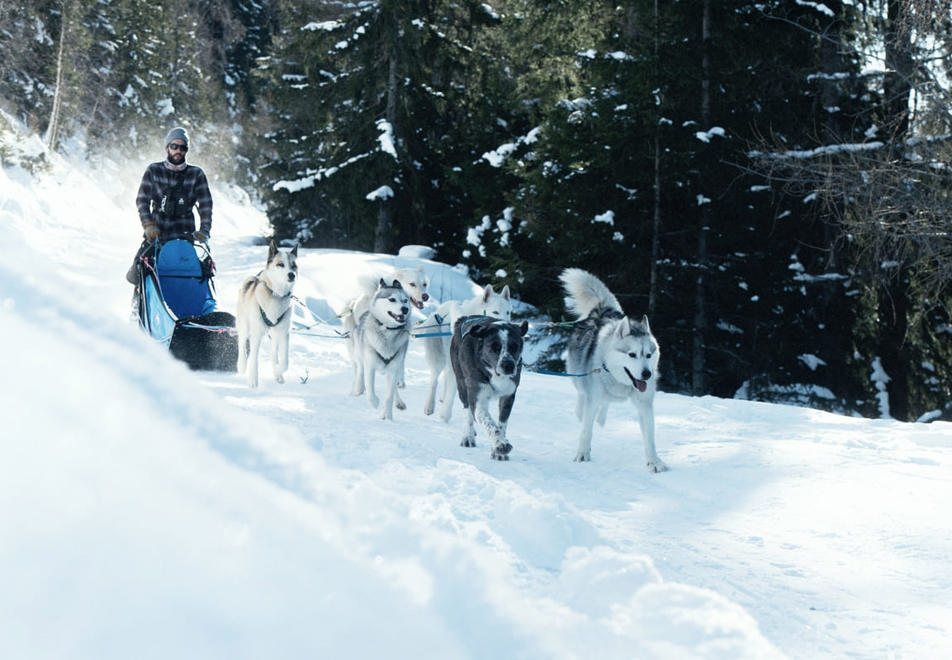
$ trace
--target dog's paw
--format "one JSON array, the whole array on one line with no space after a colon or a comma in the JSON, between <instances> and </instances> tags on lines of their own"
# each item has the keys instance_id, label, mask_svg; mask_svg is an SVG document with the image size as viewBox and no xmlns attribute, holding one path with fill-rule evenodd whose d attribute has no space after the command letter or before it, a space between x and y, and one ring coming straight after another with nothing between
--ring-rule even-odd
<instances>
[{"instance_id":1,"label":"dog's paw","mask_svg":"<svg viewBox=\"0 0 952 660\"><path fill-rule=\"evenodd\" d=\"M395 405L398 410L406 410L407 407L404 401L400 400L399 400L395 402Z\"/></svg>"},{"instance_id":2,"label":"dog's paw","mask_svg":"<svg viewBox=\"0 0 952 660\"><path fill-rule=\"evenodd\" d=\"M491 452L491 456L494 460L505 461L509 461L509 454L513 448L511 444L506 441L502 444L495 445L493 451Z\"/></svg>"},{"instance_id":3,"label":"dog's paw","mask_svg":"<svg viewBox=\"0 0 952 660\"><path fill-rule=\"evenodd\" d=\"M275 381L279 384L283 384L285 381L283 375L276 375L275 377Z\"/></svg>"},{"instance_id":4,"label":"dog's paw","mask_svg":"<svg viewBox=\"0 0 952 660\"><path fill-rule=\"evenodd\" d=\"M423 411L425 415L430 416L428 415L432 415L434 411L434 407L430 405L426 406L425 406Z\"/></svg>"},{"instance_id":5,"label":"dog's paw","mask_svg":"<svg viewBox=\"0 0 952 660\"><path fill-rule=\"evenodd\" d=\"M379 397L373 394L370 394L368 398L369 401L372 407L375 408L379 407L380 403Z\"/></svg>"},{"instance_id":6,"label":"dog's paw","mask_svg":"<svg viewBox=\"0 0 952 660\"><path fill-rule=\"evenodd\" d=\"M461 447L476 447L476 443L474 438L465 437L461 442Z\"/></svg>"},{"instance_id":7,"label":"dog's paw","mask_svg":"<svg viewBox=\"0 0 952 660\"><path fill-rule=\"evenodd\" d=\"M658 473L663 472L669 470L665 463L658 459L655 460L647 462L647 467L650 472L654 473Z\"/></svg>"},{"instance_id":8,"label":"dog's paw","mask_svg":"<svg viewBox=\"0 0 952 660\"><path fill-rule=\"evenodd\" d=\"M579 452L574 459L575 462L590 462L591 460L590 452Z\"/></svg>"}]
</instances>

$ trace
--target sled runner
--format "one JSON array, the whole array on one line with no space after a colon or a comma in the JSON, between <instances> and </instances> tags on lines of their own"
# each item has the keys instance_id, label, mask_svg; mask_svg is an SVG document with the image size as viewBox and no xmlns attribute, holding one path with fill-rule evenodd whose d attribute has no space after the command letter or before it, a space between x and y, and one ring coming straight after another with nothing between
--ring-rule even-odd
<instances>
[{"instance_id":1,"label":"sled runner","mask_svg":"<svg viewBox=\"0 0 952 660\"><path fill-rule=\"evenodd\" d=\"M157 242L143 246L136 261L135 267L137 282L134 303L140 327L155 339L165 344L173 356L187 363L190 368L197 370L236 371L238 347L234 315L217 309L213 282L214 266L208 247L183 238L169 240L161 245Z\"/></svg>"}]
</instances>

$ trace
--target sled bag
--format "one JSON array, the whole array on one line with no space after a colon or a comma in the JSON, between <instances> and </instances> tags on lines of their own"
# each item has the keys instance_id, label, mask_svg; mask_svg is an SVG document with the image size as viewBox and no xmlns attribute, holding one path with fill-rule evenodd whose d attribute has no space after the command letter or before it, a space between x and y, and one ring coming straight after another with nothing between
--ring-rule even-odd
<instances>
[{"instance_id":1,"label":"sled bag","mask_svg":"<svg viewBox=\"0 0 952 660\"><path fill-rule=\"evenodd\" d=\"M237 368L238 348L237 336L234 331L235 319L232 314L222 311L215 311L204 315L187 317L177 321L169 346L170 353L175 357L185 362L194 370L235 372Z\"/></svg>"}]
</instances>

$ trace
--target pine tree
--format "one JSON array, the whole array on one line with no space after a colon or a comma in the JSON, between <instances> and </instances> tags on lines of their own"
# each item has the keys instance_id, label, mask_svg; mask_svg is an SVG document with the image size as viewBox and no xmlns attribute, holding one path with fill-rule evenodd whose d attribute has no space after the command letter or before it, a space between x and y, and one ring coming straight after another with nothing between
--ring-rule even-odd
<instances>
[{"instance_id":1,"label":"pine tree","mask_svg":"<svg viewBox=\"0 0 952 660\"><path fill-rule=\"evenodd\" d=\"M468 205L459 174L478 158L479 145L467 144L467 135L478 139L481 132L468 127L486 115L478 106L479 93L469 87L469 76L481 74L473 44L475 31L494 20L483 4L472 2L382 2L365 6L337 21L311 21L283 30L275 63L269 68L273 103L287 109L269 136L276 159L265 171L273 184L267 198L277 234L311 244L387 251L407 242L441 244L459 237Z\"/></svg>"}]
</instances>

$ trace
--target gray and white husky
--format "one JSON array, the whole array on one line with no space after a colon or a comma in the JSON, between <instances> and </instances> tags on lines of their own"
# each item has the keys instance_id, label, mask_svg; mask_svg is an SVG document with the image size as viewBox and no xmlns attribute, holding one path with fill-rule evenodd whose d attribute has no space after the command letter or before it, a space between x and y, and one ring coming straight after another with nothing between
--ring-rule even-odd
<instances>
[{"instance_id":1,"label":"gray and white husky","mask_svg":"<svg viewBox=\"0 0 952 660\"><path fill-rule=\"evenodd\" d=\"M492 444L491 457L497 460L507 460L512 447L506 436L506 430L520 380L522 364L523 337L529 328L526 320L519 324L481 316L464 316L455 322L451 341L450 356L460 398L466 411L466 425L461 446L474 448L477 425L484 431ZM488 405L498 399L498 420L493 418Z\"/></svg>"},{"instance_id":2,"label":"gray and white husky","mask_svg":"<svg viewBox=\"0 0 952 660\"><path fill-rule=\"evenodd\" d=\"M576 268L568 268L560 276L566 295L565 302L567 309L579 319L573 326L567 349L567 370L573 377L578 394L576 413L582 424L575 461L591 461L591 443L594 420L604 424L610 402L630 399L638 412L638 419L643 439L647 466L654 473L668 469L656 454L653 400L655 395L658 376L659 346L650 330L647 317L635 322L625 315L618 301L605 284L589 272Z\"/></svg>"},{"instance_id":3,"label":"gray and white husky","mask_svg":"<svg viewBox=\"0 0 952 660\"><path fill-rule=\"evenodd\" d=\"M274 241L270 241L265 269L256 275L246 278L240 287L236 313L236 326L239 350L237 367L239 373L247 373L248 386L255 389L258 385L258 358L261 342L265 335L270 335L272 342L272 362L275 382L284 383L283 375L288 369L289 339L291 324L291 296L298 272L297 259L297 246L290 250L279 250Z\"/></svg>"},{"instance_id":4,"label":"gray and white husky","mask_svg":"<svg viewBox=\"0 0 952 660\"><path fill-rule=\"evenodd\" d=\"M348 344L354 371L352 394L361 396L366 390L371 406L381 408L381 419L392 420L398 382L402 376L409 339L408 327L410 308L410 298L399 282L395 280L389 285L382 278L369 302L368 310L361 315L349 336ZM375 377L378 370L387 376L386 394L382 405L375 391ZM398 409L405 409L405 404L397 400Z\"/></svg>"},{"instance_id":5,"label":"gray and white husky","mask_svg":"<svg viewBox=\"0 0 952 660\"><path fill-rule=\"evenodd\" d=\"M429 285L429 279L422 265L415 268L408 267L396 269L390 276L371 278L363 277L359 278L359 286L364 292L350 302L346 311L342 316L342 321L345 332L352 333L361 317L369 308L371 300L375 293L379 280L389 282L398 281L407 294L412 308L422 310L430 298L428 291ZM395 398L399 409L404 409L405 405L397 391ZM403 387L404 376L401 372L399 379L399 386Z\"/></svg>"},{"instance_id":6,"label":"gray and white husky","mask_svg":"<svg viewBox=\"0 0 952 660\"><path fill-rule=\"evenodd\" d=\"M442 405L441 416L444 422L450 422L457 391L457 385L449 355L451 339L449 335L460 317L472 315L482 315L507 322L511 320L512 308L511 295L508 285L504 286L501 292L496 293L491 285L487 285L481 292L469 300L461 302L453 300L445 301L435 309L424 326L431 331L425 334L435 335L422 338L425 356L430 372L428 395L424 407L424 413L429 416L434 412L439 379L443 377L443 386L440 398Z\"/></svg>"},{"instance_id":7,"label":"gray and white husky","mask_svg":"<svg viewBox=\"0 0 952 660\"><path fill-rule=\"evenodd\" d=\"M421 265L416 268L402 268L394 270L391 275L383 275L372 278L362 276L358 282L360 289L364 292L351 301L346 311L342 316L342 320L345 330L353 329L360 318L369 308L371 298L375 293L379 280L382 279L387 282L398 281L409 297L411 306L421 311L430 298L428 291L429 285L429 279Z\"/></svg>"}]
</instances>

